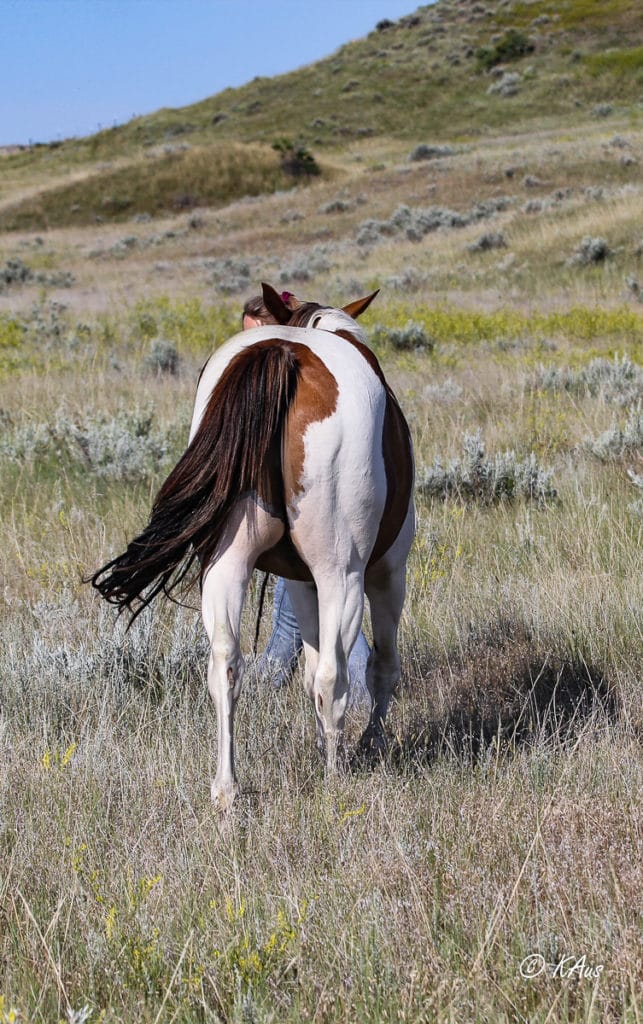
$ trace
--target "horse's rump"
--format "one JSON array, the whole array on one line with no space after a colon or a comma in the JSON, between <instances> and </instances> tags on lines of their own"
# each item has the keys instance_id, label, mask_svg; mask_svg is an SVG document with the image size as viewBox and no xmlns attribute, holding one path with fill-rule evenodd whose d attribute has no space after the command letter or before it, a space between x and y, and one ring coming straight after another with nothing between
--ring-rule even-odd
<instances>
[{"instance_id":1,"label":"horse's rump","mask_svg":"<svg viewBox=\"0 0 643 1024\"><path fill-rule=\"evenodd\" d=\"M129 544L126 551L96 572L90 581L108 601L137 615L160 591L168 595L186 578L197 559L203 571L213 557L233 508L241 498L251 493L269 513L285 522L285 534L275 547L259 555L256 566L295 580L312 580L311 570L291 537L292 514L306 490L305 461L310 428L331 420L338 408L340 390L348 380L355 391L356 406L371 410L375 393L383 411L382 432L363 461L381 460L386 477L386 491L379 528L373 531L370 564L388 550L402 526L410 498L412 467L408 426L372 352L353 337L340 338L325 331L275 327L271 338L262 337L233 354L202 403L190 444L158 492L147 527ZM363 442L363 433L374 430L374 423L362 419L342 435L341 444L347 451ZM371 399L353 382L361 380Z\"/></svg>"}]
</instances>

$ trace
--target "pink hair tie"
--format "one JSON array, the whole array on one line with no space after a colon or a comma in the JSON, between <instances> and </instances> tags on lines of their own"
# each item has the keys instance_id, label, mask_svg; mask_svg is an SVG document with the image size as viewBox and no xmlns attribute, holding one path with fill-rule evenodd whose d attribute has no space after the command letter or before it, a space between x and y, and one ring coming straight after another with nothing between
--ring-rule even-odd
<instances>
[{"instance_id":1,"label":"pink hair tie","mask_svg":"<svg viewBox=\"0 0 643 1024\"><path fill-rule=\"evenodd\" d=\"M283 291L280 296L282 301L285 303L291 298L293 293L291 293L288 291Z\"/></svg>"}]
</instances>

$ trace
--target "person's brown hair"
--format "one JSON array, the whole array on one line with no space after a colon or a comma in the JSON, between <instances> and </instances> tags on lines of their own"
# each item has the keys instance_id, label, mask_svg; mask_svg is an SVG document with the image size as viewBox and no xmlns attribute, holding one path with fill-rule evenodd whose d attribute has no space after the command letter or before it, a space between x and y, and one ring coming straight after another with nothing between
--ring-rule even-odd
<instances>
[{"instance_id":1,"label":"person's brown hair","mask_svg":"<svg viewBox=\"0 0 643 1024\"><path fill-rule=\"evenodd\" d=\"M250 297L244 304L242 314L242 323L246 316L261 320L264 324L276 324L277 321L267 308L261 295Z\"/></svg>"},{"instance_id":2,"label":"person's brown hair","mask_svg":"<svg viewBox=\"0 0 643 1024\"><path fill-rule=\"evenodd\" d=\"M244 304L242 314L242 324L245 317L249 316L255 319L259 319L264 324L277 324L278 322L274 315L270 312L266 306L262 295L257 295L248 299ZM293 310L298 309L301 304L297 298L291 292L283 292L281 296L287 307Z\"/></svg>"}]
</instances>

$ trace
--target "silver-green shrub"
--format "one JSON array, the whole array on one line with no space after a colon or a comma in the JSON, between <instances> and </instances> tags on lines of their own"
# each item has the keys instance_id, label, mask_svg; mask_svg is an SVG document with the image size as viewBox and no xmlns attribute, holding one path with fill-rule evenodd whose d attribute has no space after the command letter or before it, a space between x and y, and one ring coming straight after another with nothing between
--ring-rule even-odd
<instances>
[{"instance_id":1,"label":"silver-green shrub","mask_svg":"<svg viewBox=\"0 0 643 1024\"><path fill-rule=\"evenodd\" d=\"M286 284L293 281L307 281L316 276L329 270L332 264L328 257L331 249L327 246L316 246L306 255L302 254L291 262L283 265L279 278L280 282Z\"/></svg>"},{"instance_id":2,"label":"silver-green shrub","mask_svg":"<svg viewBox=\"0 0 643 1024\"><path fill-rule=\"evenodd\" d=\"M375 344L389 344L394 348L401 351L429 351L433 349L435 343L426 333L424 327L420 324L409 320L403 328L389 328L381 324L376 324L371 333L372 339Z\"/></svg>"},{"instance_id":3,"label":"silver-green shrub","mask_svg":"<svg viewBox=\"0 0 643 1024\"><path fill-rule=\"evenodd\" d=\"M348 212L356 206L355 201L338 197L322 205L318 208L318 212L322 214L328 214Z\"/></svg>"},{"instance_id":4,"label":"silver-green shrub","mask_svg":"<svg viewBox=\"0 0 643 1024\"><path fill-rule=\"evenodd\" d=\"M419 290L427 281L426 275L421 274L412 267L406 267L398 274L394 274L384 280L383 285L387 290L393 290L407 292L413 292Z\"/></svg>"},{"instance_id":5,"label":"silver-green shrub","mask_svg":"<svg viewBox=\"0 0 643 1024\"><path fill-rule=\"evenodd\" d=\"M568 265L573 266L585 266L605 261L611 255L611 251L606 240L601 237L597 237L585 236L581 241L568 261Z\"/></svg>"},{"instance_id":6,"label":"silver-green shrub","mask_svg":"<svg viewBox=\"0 0 643 1024\"><path fill-rule=\"evenodd\" d=\"M610 461L639 452L643 447L643 412L640 400L636 405L631 406L627 412L627 419L622 427L615 422L605 431L595 438L586 437L584 445L591 453L602 461Z\"/></svg>"},{"instance_id":7,"label":"silver-green shrub","mask_svg":"<svg viewBox=\"0 0 643 1024\"><path fill-rule=\"evenodd\" d=\"M452 147L448 145L439 145L419 144L410 153L408 159L413 162L428 160L455 155L457 151Z\"/></svg>"},{"instance_id":8,"label":"silver-green shrub","mask_svg":"<svg viewBox=\"0 0 643 1024\"><path fill-rule=\"evenodd\" d=\"M253 269L247 261L234 259L210 259L202 261L202 265L211 273L210 281L222 294L236 294L248 290L251 284Z\"/></svg>"},{"instance_id":9,"label":"silver-green shrub","mask_svg":"<svg viewBox=\"0 0 643 1024\"><path fill-rule=\"evenodd\" d=\"M149 351L144 361L146 367L150 370L159 374L167 374L174 375L178 372L179 366L179 354L176 345L171 341L161 338L155 338L150 341Z\"/></svg>"},{"instance_id":10,"label":"silver-green shrub","mask_svg":"<svg viewBox=\"0 0 643 1024\"><path fill-rule=\"evenodd\" d=\"M89 419L82 424L76 423L61 415L54 425L54 436L60 441L64 439L70 453L83 460L97 475L114 479L128 479L146 477L164 461L168 446L165 434L153 427L153 418L150 414L138 412L123 412L114 417L100 416Z\"/></svg>"},{"instance_id":11,"label":"silver-green shrub","mask_svg":"<svg viewBox=\"0 0 643 1024\"><path fill-rule=\"evenodd\" d=\"M475 204L469 211L461 213L445 207L413 208L403 204L396 209L388 220L369 219L359 226L356 241L361 246L377 244L385 238L403 234L408 240L419 241L427 234L440 228L450 229L463 227L491 217L511 206L515 200L505 196L498 196Z\"/></svg>"},{"instance_id":12,"label":"silver-green shrub","mask_svg":"<svg viewBox=\"0 0 643 1024\"><path fill-rule=\"evenodd\" d=\"M440 384L433 384L425 386L423 390L423 396L426 401L444 404L450 404L461 398L463 393L463 388L451 378L448 378Z\"/></svg>"},{"instance_id":13,"label":"silver-green shrub","mask_svg":"<svg viewBox=\"0 0 643 1024\"><path fill-rule=\"evenodd\" d=\"M71 287L74 283L74 278L71 272L58 270L47 273L43 271L35 272L19 257L14 257L7 260L0 270L0 292L4 291L9 285L30 283L53 287Z\"/></svg>"},{"instance_id":14,"label":"silver-green shrub","mask_svg":"<svg viewBox=\"0 0 643 1024\"><path fill-rule=\"evenodd\" d=\"M34 423L6 432L0 441L0 457L20 463L31 462L47 457L65 459L82 464L98 476L116 480L128 480L145 478L160 467L168 453L169 442L167 434L155 427L151 414L139 411L121 412L112 417L103 414L88 418L83 422L73 420L61 409L53 423Z\"/></svg>"},{"instance_id":15,"label":"silver-green shrub","mask_svg":"<svg viewBox=\"0 0 643 1024\"><path fill-rule=\"evenodd\" d=\"M534 387L539 390L564 391L577 395L602 396L608 400L621 405L632 403L643 394L643 371L625 355L620 358L617 354L613 359L597 358L577 370L567 367L542 367L537 371L534 382Z\"/></svg>"},{"instance_id":16,"label":"silver-green shrub","mask_svg":"<svg viewBox=\"0 0 643 1024\"><path fill-rule=\"evenodd\" d=\"M481 431L464 435L462 456L451 461L446 466L439 460L418 475L417 490L423 495L444 500L451 497L466 501L473 501L488 505L518 498L534 501L541 505L555 498L557 493L552 484L552 471L541 467L534 452L521 460L512 449L487 457Z\"/></svg>"},{"instance_id":17,"label":"silver-green shrub","mask_svg":"<svg viewBox=\"0 0 643 1024\"><path fill-rule=\"evenodd\" d=\"M197 611L186 609L168 614L166 609L151 609L145 612L127 632L125 619L118 619L115 611L102 603L89 615L70 592L63 592L58 599L45 598L23 612L24 626L18 629L16 617L0 624L0 693L3 712L24 721L42 721L44 714L48 727L59 727L74 714L70 709L85 702L88 693L104 692L116 707L130 703L133 694L139 692L159 700L180 700L183 687L194 684L194 699L203 704L208 700L203 680L207 660L208 642Z\"/></svg>"},{"instance_id":18,"label":"silver-green shrub","mask_svg":"<svg viewBox=\"0 0 643 1024\"><path fill-rule=\"evenodd\" d=\"M507 244L503 232L488 232L481 235L477 240L466 247L468 252L473 254L488 251L493 249L506 248Z\"/></svg>"}]
</instances>

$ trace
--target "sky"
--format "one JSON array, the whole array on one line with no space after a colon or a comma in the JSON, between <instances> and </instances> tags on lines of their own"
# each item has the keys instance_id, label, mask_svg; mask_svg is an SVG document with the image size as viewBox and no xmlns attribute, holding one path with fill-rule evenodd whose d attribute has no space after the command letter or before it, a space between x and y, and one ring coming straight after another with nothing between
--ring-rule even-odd
<instances>
[{"instance_id":1,"label":"sky","mask_svg":"<svg viewBox=\"0 0 643 1024\"><path fill-rule=\"evenodd\" d=\"M0 145L49 141L93 132L167 106L180 106L200 100L229 86L241 85L258 75L270 76L296 68L327 56L345 42L369 33L382 18L396 19L415 10L422 0L0 0Z\"/></svg>"}]
</instances>

